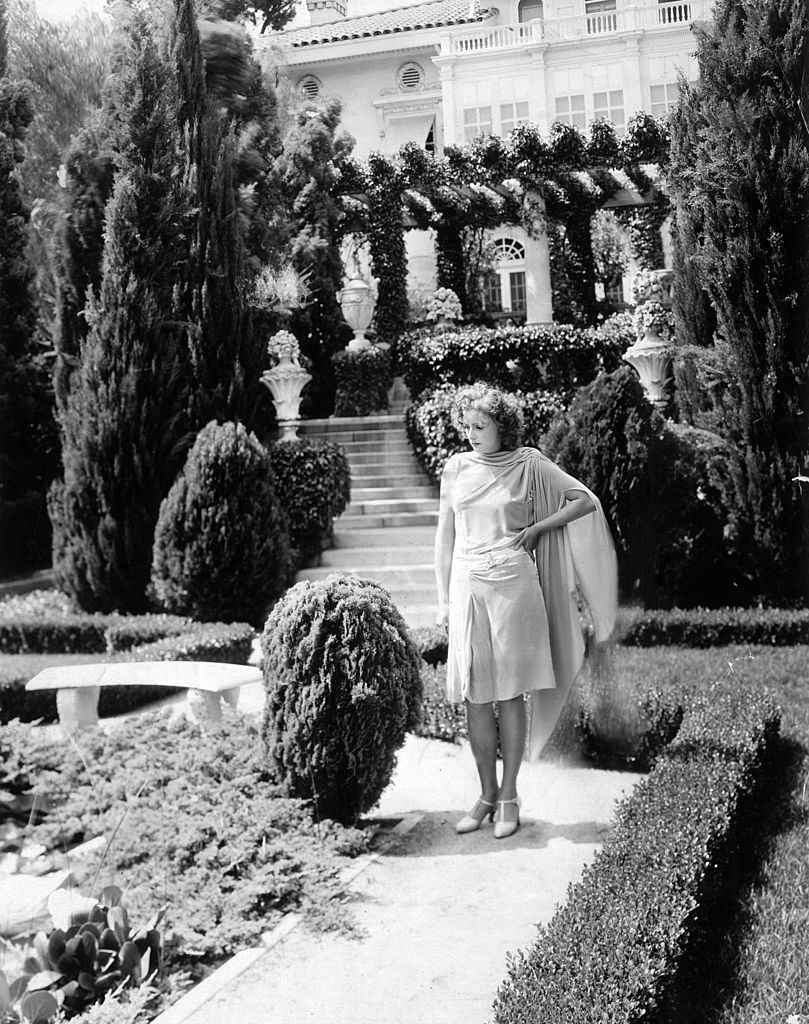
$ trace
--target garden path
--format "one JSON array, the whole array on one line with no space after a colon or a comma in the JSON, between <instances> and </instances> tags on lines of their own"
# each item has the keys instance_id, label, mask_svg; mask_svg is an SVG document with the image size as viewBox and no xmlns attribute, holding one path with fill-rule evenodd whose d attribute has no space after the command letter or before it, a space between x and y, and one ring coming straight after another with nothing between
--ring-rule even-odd
<instances>
[{"instance_id":1,"label":"garden path","mask_svg":"<svg viewBox=\"0 0 809 1024\"><path fill-rule=\"evenodd\" d=\"M490 826L470 835L457 836L452 825L464 813L475 790L475 772L469 747L408 735L391 782L370 818L403 819L410 827L381 856L367 859L349 887L357 935L316 934L292 917L266 937L268 948L242 953L155 1020L154 1024L234 1024L248 1020L285 1024L480 1024L490 1021L492 1000L507 971L507 955L531 944L537 923L546 922L604 841L618 799L630 792L638 776L551 764L525 765L521 779L524 824L512 838L496 842ZM252 707L249 693L243 710Z\"/></svg>"},{"instance_id":2,"label":"garden path","mask_svg":"<svg viewBox=\"0 0 809 1024\"><path fill-rule=\"evenodd\" d=\"M351 472L352 500L345 512L335 523L332 548L323 552L319 566L302 570L296 580L323 578L333 572L355 574L376 580L389 590L394 601L411 627L431 625L435 621L436 599L433 563L433 544L438 512L438 491L417 463L407 440L404 423L404 399L393 402L388 414L353 418L347 417L301 421L299 435L335 442L346 451Z\"/></svg>"}]
</instances>

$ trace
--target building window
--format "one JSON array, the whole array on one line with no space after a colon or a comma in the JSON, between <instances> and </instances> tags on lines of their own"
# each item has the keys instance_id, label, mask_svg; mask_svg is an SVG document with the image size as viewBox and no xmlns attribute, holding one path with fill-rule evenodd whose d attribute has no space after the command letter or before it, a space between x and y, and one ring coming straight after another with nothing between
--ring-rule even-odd
<instances>
[{"instance_id":1,"label":"building window","mask_svg":"<svg viewBox=\"0 0 809 1024\"><path fill-rule=\"evenodd\" d=\"M623 90L613 90L606 92L598 92L593 95L594 118L605 118L613 123L616 129L622 133L625 126L623 95Z\"/></svg>"},{"instance_id":2,"label":"building window","mask_svg":"<svg viewBox=\"0 0 809 1024\"><path fill-rule=\"evenodd\" d=\"M492 134L492 110L491 106L480 106L482 107L464 108L464 139L467 143L473 141L479 134Z\"/></svg>"},{"instance_id":3,"label":"building window","mask_svg":"<svg viewBox=\"0 0 809 1024\"><path fill-rule=\"evenodd\" d=\"M400 67L397 73L397 84L401 91L417 91L423 88L425 77L424 69L418 63L412 62L407 62Z\"/></svg>"},{"instance_id":4,"label":"building window","mask_svg":"<svg viewBox=\"0 0 809 1024\"><path fill-rule=\"evenodd\" d=\"M315 75L307 75L300 80L298 84L299 91L307 98L314 100L320 95L322 87L320 80Z\"/></svg>"},{"instance_id":5,"label":"building window","mask_svg":"<svg viewBox=\"0 0 809 1024\"><path fill-rule=\"evenodd\" d=\"M650 86L650 111L653 116L663 116L672 110L677 103L679 98L679 86L676 82L669 84L660 84Z\"/></svg>"},{"instance_id":6,"label":"building window","mask_svg":"<svg viewBox=\"0 0 809 1024\"><path fill-rule=\"evenodd\" d=\"M518 11L518 22L523 23L543 19L543 3L539 0L520 0Z\"/></svg>"},{"instance_id":7,"label":"building window","mask_svg":"<svg viewBox=\"0 0 809 1024\"><path fill-rule=\"evenodd\" d=\"M559 96L555 98L555 120L566 124L570 124L584 129L586 125L584 95Z\"/></svg>"},{"instance_id":8,"label":"building window","mask_svg":"<svg viewBox=\"0 0 809 1024\"><path fill-rule=\"evenodd\" d=\"M515 239L507 238L499 238L492 245L494 269L485 275L482 282L482 296L484 309L489 312L507 312L521 314L526 312L526 279L524 266L525 258L525 250L523 245Z\"/></svg>"},{"instance_id":9,"label":"building window","mask_svg":"<svg viewBox=\"0 0 809 1024\"><path fill-rule=\"evenodd\" d=\"M424 147L426 152L435 155L436 148L435 143L435 120L433 120L427 134Z\"/></svg>"},{"instance_id":10,"label":"building window","mask_svg":"<svg viewBox=\"0 0 809 1024\"><path fill-rule=\"evenodd\" d=\"M511 130L519 125L528 123L529 117L528 104L527 100L522 102L507 103L500 105L500 124L501 134L504 138Z\"/></svg>"}]
</instances>

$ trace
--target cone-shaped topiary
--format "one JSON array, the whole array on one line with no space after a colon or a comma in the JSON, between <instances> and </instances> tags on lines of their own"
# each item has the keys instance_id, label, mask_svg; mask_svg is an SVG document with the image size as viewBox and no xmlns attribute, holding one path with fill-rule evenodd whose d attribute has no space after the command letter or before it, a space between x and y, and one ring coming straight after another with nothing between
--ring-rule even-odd
<instances>
[{"instance_id":1,"label":"cone-shaped topiary","mask_svg":"<svg viewBox=\"0 0 809 1024\"><path fill-rule=\"evenodd\" d=\"M332 574L324 580L304 581L291 588L269 615L262 638L266 698L262 731L270 765L288 795L314 800L317 816L351 824L374 805L391 779L397 749L402 745L407 730L418 724L421 708L420 659L403 619L384 588L369 580Z\"/></svg>"},{"instance_id":2,"label":"cone-shaped topiary","mask_svg":"<svg viewBox=\"0 0 809 1024\"><path fill-rule=\"evenodd\" d=\"M275 493L275 483L269 454L252 433L239 423L219 424L212 420L198 435L183 469L162 503L155 533L152 567L152 594L165 611L207 621L246 621L260 625L273 601L282 593L288 583L289 551L285 520Z\"/></svg>"}]
</instances>

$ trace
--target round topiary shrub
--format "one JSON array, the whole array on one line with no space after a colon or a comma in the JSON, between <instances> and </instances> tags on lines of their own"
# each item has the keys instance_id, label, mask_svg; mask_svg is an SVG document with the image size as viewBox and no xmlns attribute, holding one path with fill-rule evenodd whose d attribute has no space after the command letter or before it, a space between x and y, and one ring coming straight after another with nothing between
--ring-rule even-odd
<instances>
[{"instance_id":1,"label":"round topiary shrub","mask_svg":"<svg viewBox=\"0 0 809 1024\"><path fill-rule=\"evenodd\" d=\"M289 549L285 518L276 496L274 476L269 454L252 433L239 423L219 424L212 420L198 435L182 470L161 506L154 539L151 594L164 611L204 621L246 621L259 626L273 603L289 583Z\"/></svg>"},{"instance_id":2,"label":"round topiary shrub","mask_svg":"<svg viewBox=\"0 0 809 1024\"><path fill-rule=\"evenodd\" d=\"M403 744L405 733L419 723L421 707L420 659L403 619L384 588L371 581L349 576L329 575L325 580L303 581L291 588L269 615L261 641L266 695L262 732L271 769L287 795L314 800L318 816L352 824L376 803L392 776L397 749Z\"/></svg>"}]
</instances>

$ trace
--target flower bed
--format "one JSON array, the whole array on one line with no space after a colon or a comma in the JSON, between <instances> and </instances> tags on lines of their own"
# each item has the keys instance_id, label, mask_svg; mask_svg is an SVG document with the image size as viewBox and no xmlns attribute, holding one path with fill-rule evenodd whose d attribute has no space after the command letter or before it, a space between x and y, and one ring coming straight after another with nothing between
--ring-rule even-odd
<instances>
[{"instance_id":1,"label":"flower bed","mask_svg":"<svg viewBox=\"0 0 809 1024\"><path fill-rule=\"evenodd\" d=\"M679 1020L678 1008L688 995L683 986L702 947L722 921L726 877L731 874L735 842L756 800L778 730L779 714L767 696L740 695L717 686L691 704L677 738L660 757L654 770L618 808L615 828L580 881L570 888L567 902L541 930L534 947L517 955L495 1001L495 1020L500 1024L541 1020L547 1024L653 1021Z\"/></svg>"}]
</instances>

